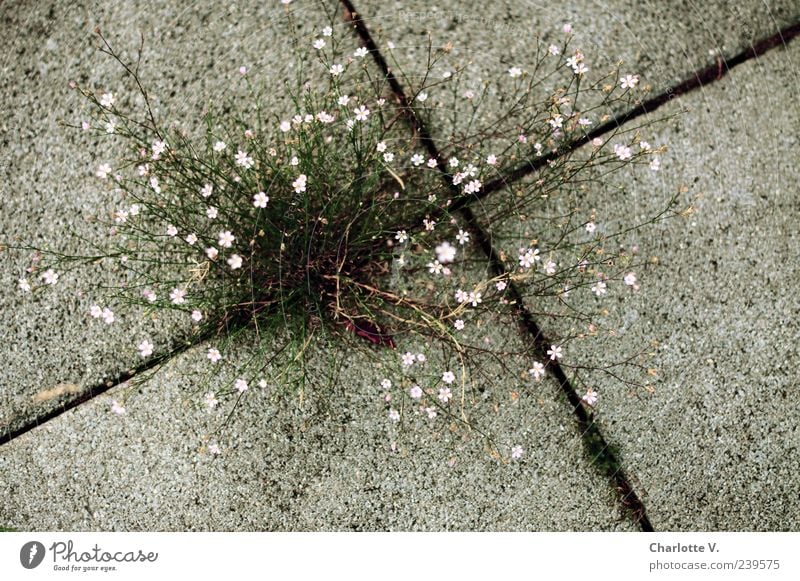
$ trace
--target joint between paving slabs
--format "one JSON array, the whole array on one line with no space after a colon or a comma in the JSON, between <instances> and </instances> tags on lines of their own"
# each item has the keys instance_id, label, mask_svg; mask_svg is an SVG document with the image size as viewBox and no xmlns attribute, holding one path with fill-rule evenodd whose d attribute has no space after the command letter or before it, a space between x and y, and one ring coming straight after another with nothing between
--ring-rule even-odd
<instances>
[{"instance_id":1,"label":"joint between paving slabs","mask_svg":"<svg viewBox=\"0 0 800 581\"><path fill-rule=\"evenodd\" d=\"M619 494L621 504L629 511L634 522L645 532L653 531L643 504L634 491L617 458L611 451L598 426L587 412L563 369L557 361L548 361L546 367L557 381L562 391L567 398L577 418L585 448L593 464L600 467ZM461 196L460 190L452 184L451 176L447 172L439 151L426 126L416 114L398 80L389 69L383 56L377 47L365 23L349 0L340 0L345 8L345 17L354 27L355 32L373 56L376 64L386 78L408 121L431 157L438 161L437 168L448 188L457 196ZM531 336L535 351L543 360L549 342L525 305L521 293L512 280L508 286L513 305L522 327ZM488 235L478 222L470 207L463 203L459 209L469 230L473 233L476 242L488 259L491 268L496 276L507 275L507 270L492 245Z\"/></svg>"}]
</instances>

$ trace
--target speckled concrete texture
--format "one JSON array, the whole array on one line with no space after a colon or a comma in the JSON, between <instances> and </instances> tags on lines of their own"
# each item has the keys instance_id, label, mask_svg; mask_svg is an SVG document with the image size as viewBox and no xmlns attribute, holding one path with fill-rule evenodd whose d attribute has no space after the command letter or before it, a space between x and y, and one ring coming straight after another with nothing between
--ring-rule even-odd
<instances>
[{"instance_id":1,"label":"speckled concrete texture","mask_svg":"<svg viewBox=\"0 0 800 581\"><path fill-rule=\"evenodd\" d=\"M645 369L621 375L650 386L646 389L627 385L599 371L590 378L600 395L599 422L609 441L620 448L623 465L635 478L655 530L798 530L800 506L795 490L800 483L800 427L792 411L797 350L798 268L795 258L800 250L796 182L800 143L792 128L800 126L800 114L795 95L800 43L795 43L735 68L730 76L685 97L656 114L688 111L667 124L651 126L643 139L670 146L660 173L643 168L614 175L604 188L591 188L580 202L587 218L589 209L596 210L599 232L612 232L626 224L641 222L660 211L672 194L682 189L681 208L692 207L694 212L627 235L620 240L626 248L641 247L637 261L648 264L635 268L643 288L634 294L619 281L610 284L608 296L597 300L587 287L570 294L577 307L596 314L598 339L572 342L567 363L619 362L644 349L656 357L639 360ZM549 330L556 336L568 335L570 329L548 320ZM531 234L515 225L505 233ZM658 372L653 378L646 374L646 367Z\"/></svg>"},{"instance_id":2,"label":"speckled concrete texture","mask_svg":"<svg viewBox=\"0 0 800 581\"><path fill-rule=\"evenodd\" d=\"M472 418L494 434L499 457L476 431L441 416L431 422L406 405L400 426L390 421L381 379L398 377L398 352L361 345L356 348L315 341L305 392L277 384L248 390L228 421L235 397L219 393L220 405L211 411L203 405L206 364L203 345L176 357L147 384L122 384L0 447L0 527L34 530L633 530L611 487L586 455L571 410L556 386L526 377L530 356L473 363L482 371L469 393ZM620 360L644 347L653 352L646 389L623 385L600 373L591 380L600 393L598 419L658 530L799 530L800 429L792 413L798 313L797 139L800 41L734 68L731 75L672 102L657 113L688 112L652 130L651 143L670 145L661 172L640 171L584 193L581 204L597 210L600 231L653 215L676 190L695 211L624 239L654 261L638 270L642 290L581 299L614 340L571 343L582 360ZM58 123L81 121L83 106L66 85L71 78L98 90L117 87L120 70L96 52L95 25L130 56L145 35L143 68L160 114L190 128L209 99L233 94L242 64L266 87L274 83L274 111L287 106L280 82L293 74L283 8L279 3L66 2L50 0L32 5L18 1L0 6L0 32L9 45L1 58L0 240L47 244L70 253L83 247L65 231L94 240L91 216L107 211L114 195L91 179L104 142ZM356 1L380 44L414 78L430 35L435 47L452 40L451 63L470 62L465 78L476 85L530 60L537 31L547 43L559 38L567 21L596 71L622 61L655 92L667 89L701 66L718 63L800 18L797 2L580 2L556 4L505 1L470 4ZM13 290L29 263L30 255L0 250L0 412L0 433L16 429L136 363L134 337L149 322L132 319L108 328L88 317L87 282L114 274L97 270L63 274L56 287L30 297ZM294 2L294 31L307 43L314 29L334 19L342 41L358 45L338 18L336 1ZM489 342L520 341L514 329L482 328ZM485 223L501 245L523 230ZM450 116L434 113L429 120L436 136L449 132ZM526 447L521 461L507 458L514 444ZM162 323L164 345L181 334ZM431 348L430 369L448 366ZM113 399L126 405L125 416L111 413ZM253 354L246 340L240 346L242 358Z\"/></svg>"},{"instance_id":3,"label":"speckled concrete texture","mask_svg":"<svg viewBox=\"0 0 800 581\"><path fill-rule=\"evenodd\" d=\"M238 68L246 65L254 82L276 87L269 104L276 115L288 107L289 96L281 89L283 80L291 77L298 61L286 57L292 30L302 40L335 18L336 2L294 2L292 26L286 18L284 6L277 2L243 2L221 5L214 2L53 2L6 2L0 9L0 34L7 42L0 64L3 145L0 164L0 243L38 246L72 254L86 254L89 242L98 242L106 233L90 220L97 215L107 217L121 200L118 193L93 176L98 164L114 159L111 140L62 125L87 119L88 108L79 95L67 87L71 79L94 91L114 90L122 108L131 101L120 65L98 51L99 39L92 32L97 26L125 59L134 59L141 37L145 38L141 72L159 118L193 130L209 101L221 102L244 91ZM107 326L88 317L88 308L100 298L91 294L89 280L109 280L113 274L98 268L62 273L57 285L32 297L17 291L17 279L25 275L33 281L39 275L27 275L31 252L0 252L0 324L3 328L0 359L8 363L0 376L0 432L12 431L138 363L134 341L147 326L147 322L117 313L117 325ZM172 324L164 324L151 331L161 347L177 334ZM357 43L342 33L342 42Z\"/></svg>"},{"instance_id":4,"label":"speckled concrete texture","mask_svg":"<svg viewBox=\"0 0 800 581\"><path fill-rule=\"evenodd\" d=\"M467 409L475 425L490 432L501 457L490 455L486 438L441 414L432 421L396 396L390 405L404 410L401 424L390 421L381 382L386 377L401 381L397 351L360 344L347 347L313 343L305 395L273 386L249 389L226 424L236 397L218 392L219 406L212 411L203 405L203 393L194 380L208 364L201 348L175 359L145 386L115 389L4 445L0 453L0 486L4 491L0 523L24 530L634 530L630 519L622 514L609 485L584 455L581 439L554 385L546 381L514 400L511 391L522 392L523 380L492 360L472 361L482 369L479 396ZM436 371L444 364L433 348L425 365ZM109 408L112 398L125 403L127 415L114 415ZM526 452L520 460L509 460L509 448L521 443ZM207 444L218 443L222 454L210 455ZM494 341L505 341L503 334L491 332ZM243 346L240 357L253 353Z\"/></svg>"}]
</instances>

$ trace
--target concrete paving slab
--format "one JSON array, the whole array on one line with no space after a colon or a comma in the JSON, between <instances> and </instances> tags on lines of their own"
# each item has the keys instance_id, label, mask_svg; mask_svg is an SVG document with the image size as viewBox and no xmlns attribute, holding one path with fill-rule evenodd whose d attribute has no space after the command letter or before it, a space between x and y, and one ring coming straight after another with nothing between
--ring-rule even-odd
<instances>
[{"instance_id":1,"label":"concrete paving slab","mask_svg":"<svg viewBox=\"0 0 800 581\"><path fill-rule=\"evenodd\" d=\"M642 289L634 294L619 281L609 283L609 296L597 300L588 288L572 292L571 300L594 315L599 330L596 339L571 343L567 365L620 361L643 349L656 355L639 362L658 373L652 378L643 371L626 375L649 386L635 388L599 372L583 376L600 394L598 421L612 444L619 446L624 467L634 477L655 530L799 530L800 502L795 491L800 483L800 426L791 410L797 363L798 266L795 258L800 250L796 189L800 144L792 128L800 126L800 111L794 93L800 61L800 43L792 42L787 50L776 50L737 67L730 76L668 105L668 113L688 106L689 111L646 139L670 146L660 173L643 168L611 176L605 188L590 188L578 202L586 215L596 208L598 232L609 231L656 214L674 192L686 188L680 199L695 212L620 239L629 253L638 244L644 266L635 269ZM520 239L537 234L516 223L495 227L499 238L514 248ZM568 326L549 321L548 330L556 336L569 334Z\"/></svg>"},{"instance_id":2,"label":"concrete paving slab","mask_svg":"<svg viewBox=\"0 0 800 581\"><path fill-rule=\"evenodd\" d=\"M592 76L620 67L620 73L641 75L641 87L649 86L651 96L690 78L695 70L714 64L724 67L724 59L734 56L760 38L771 36L800 18L800 8L793 0L728 2L614 0L605 2L582 0L552 3L529 0L504 0L466 5L462 2L431 3L418 0L362 0L356 3L379 46L396 62L395 69L411 78L414 92L426 75L428 45L438 49L452 43L452 47L427 77L427 83L441 83L442 74L464 68L455 101L451 93L452 83L429 89L427 100L417 105L431 114L431 130L439 139L478 126L494 125L516 86L528 78L510 79L507 71L514 66L531 73L539 50L545 54L550 43L560 46L564 40L563 25L572 25L570 49L581 48ZM545 63L556 62L553 70L566 70L564 77L553 77L547 64L548 75L536 74L537 80L544 79L541 92L533 90L537 100L547 97L549 89L566 85L571 76L565 62L566 54L545 58ZM495 129L506 135L516 135L519 115L501 122ZM582 111L600 102L601 93L583 101ZM472 105L482 102L481 95L487 83L489 90L474 119ZM476 96L468 100L462 96L469 90ZM616 74L607 82L618 85ZM495 89L499 81L503 91ZM397 48L388 50L390 42Z\"/></svg>"},{"instance_id":3,"label":"concrete paving slab","mask_svg":"<svg viewBox=\"0 0 800 581\"><path fill-rule=\"evenodd\" d=\"M114 158L98 137L59 125L62 121L79 125L88 109L67 85L73 78L89 88L116 90L120 104L125 100L120 67L97 51L98 40L91 32L97 26L127 58L133 58L142 34L146 43L141 71L158 113L190 129L211 99L218 102L240 90L239 66L247 66L255 83L273 84L279 90L282 80L291 76L296 61L286 57L288 46L285 7L278 2L241 2L222 6L215 2L101 2L52 0L38 3L6 2L0 9L0 34L6 41L6 51L0 59L0 85L4 114L2 121L3 146L0 158L0 243L16 241L76 254L87 248L68 232L95 242L101 230L86 220L113 211L115 195L92 177L98 164ZM138 363L131 339L146 327L146 321L117 315L117 324L107 327L86 315L97 297L88 295L89 283L111 275L100 270L66 274L48 292L32 297L17 291L17 281L31 264L29 253L0 252L0 325L3 329L0 356L6 364L0 378L0 434L12 431ZM338 5L336 1L292 2L297 36L306 39L325 24ZM162 347L176 335L171 321L154 330L154 337ZM269 103L276 114L287 106L289 96L277 89ZM351 41L350 36L342 34L344 44Z\"/></svg>"},{"instance_id":4,"label":"concrete paving slab","mask_svg":"<svg viewBox=\"0 0 800 581\"><path fill-rule=\"evenodd\" d=\"M214 375L219 406L209 411L201 378L209 366L202 346L174 359L153 380L139 387L119 387L68 412L0 447L0 487L5 491L0 513L2 526L28 530L635 530L629 517L622 515L612 489L583 453L581 439L554 384L544 381L523 392L521 374L513 375L493 358L473 358L470 364L482 370L474 379L481 390L468 392L470 416L483 429L490 428L501 456L490 455L485 439L441 414L432 420L416 412L408 396L396 392L388 405L380 382L387 377L407 390L400 368L399 351L371 346L360 340L351 348L312 341L304 397L271 380L266 390L253 385L245 394L228 423L224 423L235 398L220 388L235 377L230 369ZM435 347L424 349L429 359L422 367L438 374L444 364ZM493 341L508 341L508 334L497 328L486 332ZM525 447L522 459L510 460L510 448L517 443ZM398 425L386 416L393 405L404 413ZM254 353L245 339L238 354L244 359ZM113 400L125 405L126 415L112 413ZM528 361L518 358L503 364L523 368ZM208 445L219 445L218 455L210 453Z\"/></svg>"}]
</instances>

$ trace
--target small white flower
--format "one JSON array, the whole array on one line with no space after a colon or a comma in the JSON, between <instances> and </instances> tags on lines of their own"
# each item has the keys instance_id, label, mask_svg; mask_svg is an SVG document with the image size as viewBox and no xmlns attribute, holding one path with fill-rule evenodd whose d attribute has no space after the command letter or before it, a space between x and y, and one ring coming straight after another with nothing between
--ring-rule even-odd
<instances>
[{"instance_id":1,"label":"small white flower","mask_svg":"<svg viewBox=\"0 0 800 581\"><path fill-rule=\"evenodd\" d=\"M253 201L253 205L257 208L266 208L267 204L269 201L269 197L263 192L259 192L254 196Z\"/></svg>"},{"instance_id":2,"label":"small white flower","mask_svg":"<svg viewBox=\"0 0 800 581\"><path fill-rule=\"evenodd\" d=\"M439 263L446 264L454 261L457 249L449 243L450 242L445 241L435 247L435 252Z\"/></svg>"},{"instance_id":3,"label":"small white flower","mask_svg":"<svg viewBox=\"0 0 800 581\"><path fill-rule=\"evenodd\" d=\"M313 47L318 50L320 50L325 47L326 43L324 39L320 38L317 38L313 43Z\"/></svg>"},{"instance_id":4,"label":"small white flower","mask_svg":"<svg viewBox=\"0 0 800 581\"><path fill-rule=\"evenodd\" d=\"M155 292L151 289L145 289L142 291L142 295L148 302L153 303L157 300L157 296Z\"/></svg>"},{"instance_id":5,"label":"small white flower","mask_svg":"<svg viewBox=\"0 0 800 581\"><path fill-rule=\"evenodd\" d=\"M468 297L467 302L470 302L473 307L477 307L482 301L481 296L482 293L478 292L470 292Z\"/></svg>"},{"instance_id":6,"label":"small white flower","mask_svg":"<svg viewBox=\"0 0 800 581\"><path fill-rule=\"evenodd\" d=\"M561 358L563 355L562 347L555 345L551 345L550 349L548 349L546 353L550 358L550 359L554 361Z\"/></svg>"},{"instance_id":7,"label":"small white flower","mask_svg":"<svg viewBox=\"0 0 800 581\"><path fill-rule=\"evenodd\" d=\"M424 102L427 100L428 96L426 92L421 92L417 95L416 99L420 102Z\"/></svg>"},{"instance_id":8,"label":"small white flower","mask_svg":"<svg viewBox=\"0 0 800 581\"><path fill-rule=\"evenodd\" d=\"M121 224L126 222L129 214L126 210L118 209L114 214L114 219L116 223Z\"/></svg>"},{"instance_id":9,"label":"small white flower","mask_svg":"<svg viewBox=\"0 0 800 581\"><path fill-rule=\"evenodd\" d=\"M592 234L594 233L596 229L596 224L591 221L586 223L584 227L587 233Z\"/></svg>"},{"instance_id":10,"label":"small white flower","mask_svg":"<svg viewBox=\"0 0 800 581\"><path fill-rule=\"evenodd\" d=\"M235 238L230 231L223 231L219 233L218 242L219 246L226 248L231 248Z\"/></svg>"},{"instance_id":11,"label":"small white flower","mask_svg":"<svg viewBox=\"0 0 800 581\"><path fill-rule=\"evenodd\" d=\"M367 56L368 52L367 48L365 47L360 47L353 53L356 58L362 58L366 56Z\"/></svg>"},{"instance_id":12,"label":"small white flower","mask_svg":"<svg viewBox=\"0 0 800 581\"><path fill-rule=\"evenodd\" d=\"M347 95L341 95L338 99L337 103L341 106L347 106L351 98Z\"/></svg>"},{"instance_id":13,"label":"small white flower","mask_svg":"<svg viewBox=\"0 0 800 581\"><path fill-rule=\"evenodd\" d=\"M381 387L386 390L390 389L392 385L391 381L388 379L383 379L381 382Z\"/></svg>"},{"instance_id":14,"label":"small white flower","mask_svg":"<svg viewBox=\"0 0 800 581\"><path fill-rule=\"evenodd\" d=\"M461 289L458 289L455 294L455 299L459 304L467 302L469 297L468 293L467 293Z\"/></svg>"},{"instance_id":15,"label":"small white flower","mask_svg":"<svg viewBox=\"0 0 800 581\"><path fill-rule=\"evenodd\" d=\"M386 151L387 147L386 143L382 141L376 145L376 150L381 153Z\"/></svg>"},{"instance_id":16,"label":"small white flower","mask_svg":"<svg viewBox=\"0 0 800 581\"><path fill-rule=\"evenodd\" d=\"M543 364L539 362L534 362L532 368L528 370L528 373L533 376L534 380L539 381L544 377L545 373L545 368Z\"/></svg>"},{"instance_id":17,"label":"small white flower","mask_svg":"<svg viewBox=\"0 0 800 581\"><path fill-rule=\"evenodd\" d=\"M426 165L430 168L436 168L438 164L437 160L433 158L428 159L428 160Z\"/></svg>"},{"instance_id":18,"label":"small white flower","mask_svg":"<svg viewBox=\"0 0 800 581\"><path fill-rule=\"evenodd\" d=\"M25 278L22 278L18 279L18 287L22 292L26 292L26 293L31 291L31 286L27 279Z\"/></svg>"},{"instance_id":19,"label":"small white flower","mask_svg":"<svg viewBox=\"0 0 800 581\"><path fill-rule=\"evenodd\" d=\"M114 322L115 318L113 311L107 307L102 309L100 316L107 325L111 325Z\"/></svg>"},{"instance_id":20,"label":"small white flower","mask_svg":"<svg viewBox=\"0 0 800 581\"><path fill-rule=\"evenodd\" d=\"M417 385L415 385L409 390L409 394L411 398L417 400L421 398L423 394L421 387Z\"/></svg>"},{"instance_id":21,"label":"small white flower","mask_svg":"<svg viewBox=\"0 0 800 581\"><path fill-rule=\"evenodd\" d=\"M410 366L414 364L416 360L415 356L413 353L407 352L406 353L402 355L402 364L405 366Z\"/></svg>"},{"instance_id":22,"label":"small white flower","mask_svg":"<svg viewBox=\"0 0 800 581\"><path fill-rule=\"evenodd\" d=\"M494 154L490 154L487 158L486 160L487 164L493 166L497 164L497 158Z\"/></svg>"},{"instance_id":23,"label":"small white flower","mask_svg":"<svg viewBox=\"0 0 800 581\"><path fill-rule=\"evenodd\" d=\"M607 287L606 283L601 280L599 280L591 287L591 291L598 297L600 297L607 294Z\"/></svg>"},{"instance_id":24,"label":"small white flower","mask_svg":"<svg viewBox=\"0 0 800 581\"><path fill-rule=\"evenodd\" d=\"M463 330L465 326L465 322L461 319L457 319L454 323L454 327L458 330Z\"/></svg>"},{"instance_id":25,"label":"small white flower","mask_svg":"<svg viewBox=\"0 0 800 581\"><path fill-rule=\"evenodd\" d=\"M389 163L393 161L395 156L393 152L387 152L383 154L384 162Z\"/></svg>"},{"instance_id":26,"label":"small white flower","mask_svg":"<svg viewBox=\"0 0 800 581\"><path fill-rule=\"evenodd\" d=\"M207 217L212 220L217 218L218 216L218 210L216 207L210 206L212 207L207 208L206 213Z\"/></svg>"},{"instance_id":27,"label":"small white flower","mask_svg":"<svg viewBox=\"0 0 800 581\"><path fill-rule=\"evenodd\" d=\"M438 392L438 398L441 402L446 403L452 398L452 392L451 388L447 387L441 387Z\"/></svg>"},{"instance_id":28,"label":"small white flower","mask_svg":"<svg viewBox=\"0 0 800 581\"><path fill-rule=\"evenodd\" d=\"M166 230L166 234L171 237L175 237L178 233L178 232L177 228L173 225L168 225Z\"/></svg>"},{"instance_id":29,"label":"small white flower","mask_svg":"<svg viewBox=\"0 0 800 581\"><path fill-rule=\"evenodd\" d=\"M596 391L589 387L586 394L582 396L581 400L590 406L593 406L598 402L599 396Z\"/></svg>"},{"instance_id":30,"label":"small white flower","mask_svg":"<svg viewBox=\"0 0 800 581\"><path fill-rule=\"evenodd\" d=\"M511 450L511 458L514 460L518 460L522 457L524 453L524 448L520 445L515 445Z\"/></svg>"},{"instance_id":31,"label":"small white flower","mask_svg":"<svg viewBox=\"0 0 800 581\"><path fill-rule=\"evenodd\" d=\"M400 413L396 410L395 409L391 409L388 414L390 420L396 422L400 420Z\"/></svg>"},{"instance_id":32,"label":"small white flower","mask_svg":"<svg viewBox=\"0 0 800 581\"><path fill-rule=\"evenodd\" d=\"M482 183L478 180L472 180L464 186L463 190L465 194L471 194L479 192L482 187Z\"/></svg>"},{"instance_id":33,"label":"small white flower","mask_svg":"<svg viewBox=\"0 0 800 581\"><path fill-rule=\"evenodd\" d=\"M425 162L424 161L424 157L420 154L416 154L411 157L411 162L415 167L420 165Z\"/></svg>"},{"instance_id":34,"label":"small white flower","mask_svg":"<svg viewBox=\"0 0 800 581\"><path fill-rule=\"evenodd\" d=\"M216 152L220 152L226 149L227 146L225 142L221 141L216 141L213 146L213 150Z\"/></svg>"},{"instance_id":35,"label":"small white flower","mask_svg":"<svg viewBox=\"0 0 800 581\"><path fill-rule=\"evenodd\" d=\"M188 235L187 235L185 239L185 240L189 245L193 245L197 242L197 238L196 234L192 233Z\"/></svg>"},{"instance_id":36,"label":"small white flower","mask_svg":"<svg viewBox=\"0 0 800 581\"><path fill-rule=\"evenodd\" d=\"M580 76L588 72L589 68L585 65L586 64L581 62L574 66L573 69L575 75Z\"/></svg>"},{"instance_id":37,"label":"small white flower","mask_svg":"<svg viewBox=\"0 0 800 581\"><path fill-rule=\"evenodd\" d=\"M626 274L623 280L625 285L630 286L635 286L637 283L637 278L635 274L636 273L631 272L627 274Z\"/></svg>"},{"instance_id":38,"label":"small white flower","mask_svg":"<svg viewBox=\"0 0 800 581\"><path fill-rule=\"evenodd\" d=\"M115 98L112 92L107 92L102 95L100 101L100 105L105 108L111 108L115 102Z\"/></svg>"},{"instance_id":39,"label":"small white flower","mask_svg":"<svg viewBox=\"0 0 800 581\"><path fill-rule=\"evenodd\" d=\"M428 269L430 274L441 274L443 270L443 266L438 260L434 260L434 261L426 265Z\"/></svg>"},{"instance_id":40,"label":"small white flower","mask_svg":"<svg viewBox=\"0 0 800 581\"><path fill-rule=\"evenodd\" d=\"M329 37L332 35L333 31L332 27L328 26L327 26L322 29L322 32L323 36Z\"/></svg>"},{"instance_id":41,"label":"small white flower","mask_svg":"<svg viewBox=\"0 0 800 581\"><path fill-rule=\"evenodd\" d=\"M45 284L54 285L57 281L60 275L52 269L48 269L41 275L41 279L43 280Z\"/></svg>"},{"instance_id":42,"label":"small white flower","mask_svg":"<svg viewBox=\"0 0 800 581\"><path fill-rule=\"evenodd\" d=\"M426 231L433 231L436 225L436 222L427 218L423 220L423 221Z\"/></svg>"},{"instance_id":43,"label":"small white flower","mask_svg":"<svg viewBox=\"0 0 800 581\"><path fill-rule=\"evenodd\" d=\"M226 260L231 269L234 270L241 268L242 264L242 257L237 254L233 254Z\"/></svg>"},{"instance_id":44,"label":"small white flower","mask_svg":"<svg viewBox=\"0 0 800 581\"><path fill-rule=\"evenodd\" d=\"M126 413L126 409L120 404L115 400L113 400L111 404L111 411L116 415L125 415Z\"/></svg>"},{"instance_id":45,"label":"small white flower","mask_svg":"<svg viewBox=\"0 0 800 581\"><path fill-rule=\"evenodd\" d=\"M504 280L500 280L502 281L498 281L495 285L496 289L500 292L504 291L507 287L507 282Z\"/></svg>"},{"instance_id":46,"label":"small white flower","mask_svg":"<svg viewBox=\"0 0 800 581\"><path fill-rule=\"evenodd\" d=\"M96 305L92 305L89 312L90 316L94 318L100 318L102 315L102 309L100 306Z\"/></svg>"},{"instance_id":47,"label":"small white flower","mask_svg":"<svg viewBox=\"0 0 800 581\"><path fill-rule=\"evenodd\" d=\"M548 48L548 50L549 54L554 56L560 54L560 49L557 45L551 44Z\"/></svg>"},{"instance_id":48,"label":"small white flower","mask_svg":"<svg viewBox=\"0 0 800 581\"><path fill-rule=\"evenodd\" d=\"M508 71L509 75L513 78L518 77L522 75L522 69L518 67L514 66L516 67L511 67Z\"/></svg>"},{"instance_id":49,"label":"small white flower","mask_svg":"<svg viewBox=\"0 0 800 581\"><path fill-rule=\"evenodd\" d=\"M660 159L659 157L655 157L650 161L649 166L649 168L653 171L659 171L661 164Z\"/></svg>"},{"instance_id":50,"label":"small white flower","mask_svg":"<svg viewBox=\"0 0 800 581\"><path fill-rule=\"evenodd\" d=\"M395 238L400 244L402 244L406 242L408 238L408 236L406 230L401 230L396 233Z\"/></svg>"},{"instance_id":51,"label":"small white flower","mask_svg":"<svg viewBox=\"0 0 800 581\"><path fill-rule=\"evenodd\" d=\"M468 243L470 236L469 232L463 231L464 230L459 230L458 235L457 233L456 239L460 245L464 245Z\"/></svg>"},{"instance_id":52,"label":"small white flower","mask_svg":"<svg viewBox=\"0 0 800 581\"><path fill-rule=\"evenodd\" d=\"M207 358L213 363L219 362L222 358L221 354L219 350L215 348L209 348L207 352Z\"/></svg>"},{"instance_id":53,"label":"small white flower","mask_svg":"<svg viewBox=\"0 0 800 581\"><path fill-rule=\"evenodd\" d=\"M417 361L421 363L424 363L426 360L426 356L422 353L418 353L416 356Z\"/></svg>"},{"instance_id":54,"label":"small white flower","mask_svg":"<svg viewBox=\"0 0 800 581\"><path fill-rule=\"evenodd\" d=\"M240 378L235 381L234 385L235 389L241 393L242 393L248 389L248 385L246 381L244 379Z\"/></svg>"},{"instance_id":55,"label":"small white flower","mask_svg":"<svg viewBox=\"0 0 800 581\"><path fill-rule=\"evenodd\" d=\"M154 346L149 340L143 340L137 347L139 351L140 356L144 358L148 357L152 355Z\"/></svg>"},{"instance_id":56,"label":"small white flower","mask_svg":"<svg viewBox=\"0 0 800 581\"><path fill-rule=\"evenodd\" d=\"M632 152L631 148L623 144L614 144L614 152L620 160L624 161L630 159L632 156Z\"/></svg>"},{"instance_id":57,"label":"small white flower","mask_svg":"<svg viewBox=\"0 0 800 581\"><path fill-rule=\"evenodd\" d=\"M260 379L258 383L258 386L263 389L265 389L267 386L268 385L266 379Z\"/></svg>"},{"instance_id":58,"label":"small white flower","mask_svg":"<svg viewBox=\"0 0 800 581\"><path fill-rule=\"evenodd\" d=\"M235 160L236 164L246 169L251 168L255 162L253 158L249 156L247 152L240 150L239 149L235 155Z\"/></svg>"},{"instance_id":59,"label":"small white flower","mask_svg":"<svg viewBox=\"0 0 800 581\"><path fill-rule=\"evenodd\" d=\"M215 260L220 252L215 248L213 247L209 247L205 249L205 252L207 256L210 260Z\"/></svg>"},{"instance_id":60,"label":"small white flower","mask_svg":"<svg viewBox=\"0 0 800 581\"><path fill-rule=\"evenodd\" d=\"M279 126L280 131L284 133L290 132L291 128L291 123L288 121L282 121Z\"/></svg>"},{"instance_id":61,"label":"small white flower","mask_svg":"<svg viewBox=\"0 0 800 581\"><path fill-rule=\"evenodd\" d=\"M306 191L307 181L307 177L305 174L301 174L292 184L292 186L296 193L301 193Z\"/></svg>"},{"instance_id":62,"label":"small white flower","mask_svg":"<svg viewBox=\"0 0 800 581\"><path fill-rule=\"evenodd\" d=\"M197 310L193 310L191 314L192 321L199 322L203 319L203 315L201 311Z\"/></svg>"},{"instance_id":63,"label":"small white flower","mask_svg":"<svg viewBox=\"0 0 800 581\"><path fill-rule=\"evenodd\" d=\"M354 109L355 117L356 121L366 121L370 113L366 106L362 105Z\"/></svg>"},{"instance_id":64,"label":"small white flower","mask_svg":"<svg viewBox=\"0 0 800 581\"><path fill-rule=\"evenodd\" d=\"M433 419L437 417L437 412L435 407L428 407L423 411L425 411L429 419Z\"/></svg>"},{"instance_id":65,"label":"small white flower","mask_svg":"<svg viewBox=\"0 0 800 581\"><path fill-rule=\"evenodd\" d=\"M106 124L106 132L107 134L111 134L115 133L116 129L116 123L112 120ZM155 160L158 157L154 157Z\"/></svg>"},{"instance_id":66,"label":"small white flower","mask_svg":"<svg viewBox=\"0 0 800 581\"><path fill-rule=\"evenodd\" d=\"M205 184L202 189L201 187L200 193L202 197L207 198L211 196L213 192L213 185L211 184Z\"/></svg>"},{"instance_id":67,"label":"small white flower","mask_svg":"<svg viewBox=\"0 0 800 581\"><path fill-rule=\"evenodd\" d=\"M621 89L633 89L638 84L639 80L638 75L632 75L628 74L620 78Z\"/></svg>"},{"instance_id":68,"label":"small white flower","mask_svg":"<svg viewBox=\"0 0 800 581\"><path fill-rule=\"evenodd\" d=\"M333 76L337 76L341 74L344 70L344 67L340 64L335 64L330 67L330 74Z\"/></svg>"},{"instance_id":69,"label":"small white flower","mask_svg":"<svg viewBox=\"0 0 800 581\"><path fill-rule=\"evenodd\" d=\"M172 303L177 305L185 303L185 297L186 291L178 288L174 288L170 293L169 297Z\"/></svg>"},{"instance_id":70,"label":"small white flower","mask_svg":"<svg viewBox=\"0 0 800 581\"><path fill-rule=\"evenodd\" d=\"M450 167L458 167L460 162L459 162L458 158L454 157L450 157L448 161Z\"/></svg>"},{"instance_id":71,"label":"small white flower","mask_svg":"<svg viewBox=\"0 0 800 581\"><path fill-rule=\"evenodd\" d=\"M548 275L554 275L556 271L557 265L554 261L549 261L544 264L543 269L544 267L544 272Z\"/></svg>"},{"instance_id":72,"label":"small white flower","mask_svg":"<svg viewBox=\"0 0 800 581\"><path fill-rule=\"evenodd\" d=\"M541 259L540 252L538 248L521 248L519 251L519 263L520 267L524 268L528 268L532 267L534 263L539 261Z\"/></svg>"},{"instance_id":73,"label":"small white flower","mask_svg":"<svg viewBox=\"0 0 800 581\"><path fill-rule=\"evenodd\" d=\"M104 163L97 167L96 176L101 179L106 179L112 171L111 165Z\"/></svg>"},{"instance_id":74,"label":"small white flower","mask_svg":"<svg viewBox=\"0 0 800 581\"><path fill-rule=\"evenodd\" d=\"M455 376L453 372L449 371L447 371L442 374L442 381L448 384L452 384L455 380Z\"/></svg>"},{"instance_id":75,"label":"small white flower","mask_svg":"<svg viewBox=\"0 0 800 581\"><path fill-rule=\"evenodd\" d=\"M212 443L208 444L207 449L211 455L219 455L221 454L221 450L220 446L216 443ZM288 0L287 4L289 2L292 0ZM210 406L208 407L212 407L214 406Z\"/></svg>"},{"instance_id":76,"label":"small white flower","mask_svg":"<svg viewBox=\"0 0 800 581\"><path fill-rule=\"evenodd\" d=\"M205 403L209 409L215 408L219 403L215 396L214 392L208 392L204 397Z\"/></svg>"},{"instance_id":77,"label":"small white flower","mask_svg":"<svg viewBox=\"0 0 800 581\"><path fill-rule=\"evenodd\" d=\"M162 140L155 140L152 144L151 148L152 152L152 159L156 160L160 158L161 154L165 152L167 148L167 144Z\"/></svg>"}]
</instances>

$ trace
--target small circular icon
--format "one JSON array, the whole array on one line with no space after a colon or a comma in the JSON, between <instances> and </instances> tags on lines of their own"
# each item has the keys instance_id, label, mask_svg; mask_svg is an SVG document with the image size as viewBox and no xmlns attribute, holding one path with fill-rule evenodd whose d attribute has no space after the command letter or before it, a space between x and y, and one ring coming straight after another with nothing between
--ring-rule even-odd
<instances>
[{"instance_id":1,"label":"small circular icon","mask_svg":"<svg viewBox=\"0 0 800 581\"><path fill-rule=\"evenodd\" d=\"M21 549L20 554L20 561L23 567L27 569L33 569L40 565L45 556L45 548L43 544L37 541L32 541L24 544Z\"/></svg>"}]
</instances>

